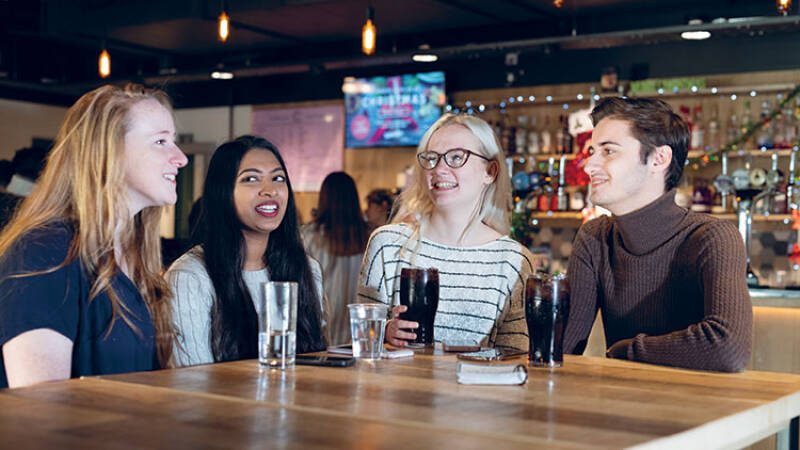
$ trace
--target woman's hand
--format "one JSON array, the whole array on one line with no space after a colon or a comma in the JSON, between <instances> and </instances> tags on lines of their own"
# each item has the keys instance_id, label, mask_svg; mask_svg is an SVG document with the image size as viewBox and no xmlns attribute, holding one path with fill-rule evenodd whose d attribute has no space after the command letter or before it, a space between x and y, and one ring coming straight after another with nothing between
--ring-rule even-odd
<instances>
[{"instance_id":1,"label":"woman's hand","mask_svg":"<svg viewBox=\"0 0 800 450\"><path fill-rule=\"evenodd\" d=\"M403 347L407 346L407 340L412 340L416 339L416 334L412 332L401 331L405 329L415 329L419 326L418 322L402 320L398 318L400 314L407 310L407 306L399 305L392 308L392 319L387 322L385 333L385 341L391 345L398 347Z\"/></svg>"}]
</instances>

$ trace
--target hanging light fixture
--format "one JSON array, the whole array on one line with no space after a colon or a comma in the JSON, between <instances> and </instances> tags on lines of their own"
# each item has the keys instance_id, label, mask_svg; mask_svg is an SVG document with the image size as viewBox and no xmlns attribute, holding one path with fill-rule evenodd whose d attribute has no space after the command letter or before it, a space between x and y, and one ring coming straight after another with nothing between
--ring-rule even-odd
<instances>
[{"instance_id":1,"label":"hanging light fixture","mask_svg":"<svg viewBox=\"0 0 800 450\"><path fill-rule=\"evenodd\" d=\"M778 13L779 13L785 16L786 15L791 11L792 4L792 0L776 0L776 6Z\"/></svg>"},{"instance_id":2,"label":"hanging light fixture","mask_svg":"<svg viewBox=\"0 0 800 450\"><path fill-rule=\"evenodd\" d=\"M561 8L563 5L563 0L553 0L553 3L556 8Z\"/></svg>"},{"instance_id":3,"label":"hanging light fixture","mask_svg":"<svg viewBox=\"0 0 800 450\"><path fill-rule=\"evenodd\" d=\"M103 48L100 54L98 62L98 68L99 74L103 79L107 78L110 74L110 56L106 48L104 43Z\"/></svg>"},{"instance_id":4,"label":"hanging light fixture","mask_svg":"<svg viewBox=\"0 0 800 450\"><path fill-rule=\"evenodd\" d=\"M227 8L224 1L222 5L222 10L218 18L218 39L222 42L226 42L229 36L229 29L230 21L228 16L226 13Z\"/></svg>"},{"instance_id":5,"label":"hanging light fixture","mask_svg":"<svg viewBox=\"0 0 800 450\"><path fill-rule=\"evenodd\" d=\"M370 5L367 9L367 19L362 29L362 50L364 54L369 55L373 54L375 50L376 34L376 30L373 23L374 17L374 8Z\"/></svg>"}]
</instances>

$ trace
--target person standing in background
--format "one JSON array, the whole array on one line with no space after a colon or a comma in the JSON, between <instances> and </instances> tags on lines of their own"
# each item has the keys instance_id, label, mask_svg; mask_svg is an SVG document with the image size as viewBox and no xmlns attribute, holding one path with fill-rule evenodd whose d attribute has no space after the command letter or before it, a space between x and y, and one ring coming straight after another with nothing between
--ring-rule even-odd
<instances>
[{"instance_id":1,"label":"person standing in background","mask_svg":"<svg viewBox=\"0 0 800 450\"><path fill-rule=\"evenodd\" d=\"M301 229L303 240L308 254L319 262L322 268L324 287L329 302L330 314L329 329L331 338L330 345L338 345L351 342L348 304L355 302L357 285L361 261L368 237L368 228L362 217L357 189L354 180L344 172L333 172L324 179L321 189L315 219Z\"/></svg>"},{"instance_id":2,"label":"person standing in background","mask_svg":"<svg viewBox=\"0 0 800 450\"><path fill-rule=\"evenodd\" d=\"M394 196L388 189L374 189L366 197L367 203L367 207L364 213L370 234L377 228L388 223L391 217L394 200Z\"/></svg>"}]
</instances>

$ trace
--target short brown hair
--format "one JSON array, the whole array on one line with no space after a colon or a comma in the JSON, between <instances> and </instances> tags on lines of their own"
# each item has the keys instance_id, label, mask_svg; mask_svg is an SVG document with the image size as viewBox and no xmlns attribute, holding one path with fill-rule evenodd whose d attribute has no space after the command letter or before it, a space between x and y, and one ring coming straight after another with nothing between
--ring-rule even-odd
<instances>
[{"instance_id":1,"label":"short brown hair","mask_svg":"<svg viewBox=\"0 0 800 450\"><path fill-rule=\"evenodd\" d=\"M676 186L681 177L687 156L690 137L688 125L681 117L674 113L671 107L663 101L657 99L616 97L609 97L600 101L591 112L592 121L595 126L603 119L608 118L626 121L630 124L632 134L641 144L640 152L641 162L646 165L648 158L657 147L667 145L672 148L672 160L665 179L665 190L669 191Z\"/></svg>"}]
</instances>

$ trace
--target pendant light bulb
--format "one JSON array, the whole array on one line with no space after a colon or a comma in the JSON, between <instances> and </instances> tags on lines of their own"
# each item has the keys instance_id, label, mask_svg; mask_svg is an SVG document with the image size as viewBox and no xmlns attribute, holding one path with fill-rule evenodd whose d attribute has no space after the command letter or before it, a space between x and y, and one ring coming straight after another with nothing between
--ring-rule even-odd
<instances>
[{"instance_id":1,"label":"pendant light bulb","mask_svg":"<svg viewBox=\"0 0 800 450\"><path fill-rule=\"evenodd\" d=\"M376 30L373 21L374 12L372 7L367 8L367 19L365 24L362 29L362 50L364 54L369 55L373 54L375 50L376 34Z\"/></svg>"},{"instance_id":2,"label":"pendant light bulb","mask_svg":"<svg viewBox=\"0 0 800 450\"><path fill-rule=\"evenodd\" d=\"M792 4L792 0L776 0L776 6L778 13L779 13L785 16L786 15L791 11Z\"/></svg>"},{"instance_id":3,"label":"pendant light bulb","mask_svg":"<svg viewBox=\"0 0 800 450\"><path fill-rule=\"evenodd\" d=\"M98 64L99 75L103 78L107 78L110 74L110 56L106 49L104 48L101 53L99 57Z\"/></svg>"},{"instance_id":4,"label":"pendant light bulb","mask_svg":"<svg viewBox=\"0 0 800 450\"><path fill-rule=\"evenodd\" d=\"M218 19L218 37L221 42L226 42L229 36L229 18L225 11L222 11Z\"/></svg>"}]
</instances>

